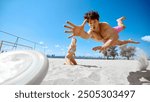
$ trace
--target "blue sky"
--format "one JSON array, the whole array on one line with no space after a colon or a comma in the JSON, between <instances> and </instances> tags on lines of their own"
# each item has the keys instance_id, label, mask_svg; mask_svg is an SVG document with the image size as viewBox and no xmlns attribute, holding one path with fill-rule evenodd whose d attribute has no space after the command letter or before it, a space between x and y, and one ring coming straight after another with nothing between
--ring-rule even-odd
<instances>
[{"instance_id":1,"label":"blue sky","mask_svg":"<svg viewBox=\"0 0 150 102\"><path fill-rule=\"evenodd\" d=\"M66 22L68 20L78 25L82 24L83 19L83 15L87 12L91 10L95 10L99 12L100 16L100 20L101 22L105 21L109 23L112 27L117 25L116 19L122 16L126 16L126 20L124 22L127 28L119 34L121 40L125 40L131 38L142 43L137 45L131 44L128 45L138 47L142 49L150 56L150 19L150 12L149 14L150 9L149 4L150 6L150 0L0 0L0 30L2 30L22 37L45 45L47 48L47 53L58 55L63 55L67 52L67 48L70 43L71 39L67 39L68 35L64 33L65 28L63 26ZM94 47L102 44L101 42L97 42L91 39L87 40L77 37L77 50L76 55L85 56L99 56L99 53L91 50ZM87 31L89 28L86 24L85 30ZM2 38L4 37L0 36L2 40Z\"/></svg>"}]
</instances>

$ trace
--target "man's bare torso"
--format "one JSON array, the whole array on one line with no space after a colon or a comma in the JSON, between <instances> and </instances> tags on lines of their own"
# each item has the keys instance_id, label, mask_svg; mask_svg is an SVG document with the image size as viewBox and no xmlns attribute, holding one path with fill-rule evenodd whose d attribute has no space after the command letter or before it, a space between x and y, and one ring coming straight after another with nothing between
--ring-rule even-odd
<instances>
[{"instance_id":1,"label":"man's bare torso","mask_svg":"<svg viewBox=\"0 0 150 102\"><path fill-rule=\"evenodd\" d=\"M109 39L113 38L114 36L118 36L117 32L114 30L115 29L111 27L108 23L104 22L100 23L99 22L99 27L98 27L95 29L94 30L90 29L88 33L90 36L91 34L91 38L99 42L99 41L104 42L108 40Z\"/></svg>"}]
</instances>

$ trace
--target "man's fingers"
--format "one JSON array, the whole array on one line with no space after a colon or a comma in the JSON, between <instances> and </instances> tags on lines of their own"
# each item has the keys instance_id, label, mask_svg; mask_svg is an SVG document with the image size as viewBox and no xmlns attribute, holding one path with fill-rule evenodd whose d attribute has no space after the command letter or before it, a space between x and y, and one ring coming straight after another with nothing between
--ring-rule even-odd
<instances>
[{"instance_id":1,"label":"man's fingers","mask_svg":"<svg viewBox=\"0 0 150 102\"><path fill-rule=\"evenodd\" d=\"M73 31L65 31L65 33L73 33Z\"/></svg>"},{"instance_id":2,"label":"man's fingers","mask_svg":"<svg viewBox=\"0 0 150 102\"><path fill-rule=\"evenodd\" d=\"M72 25L70 26L75 27L77 26L72 23L68 21L67 20L67 24Z\"/></svg>"},{"instance_id":3,"label":"man's fingers","mask_svg":"<svg viewBox=\"0 0 150 102\"><path fill-rule=\"evenodd\" d=\"M86 20L88 19L85 19L82 24L83 27L86 23L88 21Z\"/></svg>"},{"instance_id":4,"label":"man's fingers","mask_svg":"<svg viewBox=\"0 0 150 102\"><path fill-rule=\"evenodd\" d=\"M65 28L74 29L72 27L65 25L64 26Z\"/></svg>"}]
</instances>

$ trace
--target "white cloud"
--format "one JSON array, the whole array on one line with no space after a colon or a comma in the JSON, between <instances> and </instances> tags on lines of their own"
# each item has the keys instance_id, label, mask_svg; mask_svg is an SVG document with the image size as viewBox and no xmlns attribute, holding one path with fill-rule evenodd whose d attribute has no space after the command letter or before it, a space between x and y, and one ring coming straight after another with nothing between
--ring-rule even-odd
<instances>
[{"instance_id":1,"label":"white cloud","mask_svg":"<svg viewBox=\"0 0 150 102\"><path fill-rule=\"evenodd\" d=\"M150 35L147 35L141 38L144 42L145 41L150 42Z\"/></svg>"},{"instance_id":2,"label":"white cloud","mask_svg":"<svg viewBox=\"0 0 150 102\"><path fill-rule=\"evenodd\" d=\"M43 45L45 43L42 41L40 41L39 44Z\"/></svg>"},{"instance_id":3,"label":"white cloud","mask_svg":"<svg viewBox=\"0 0 150 102\"><path fill-rule=\"evenodd\" d=\"M57 44L57 45L54 46L57 48L59 48L61 46Z\"/></svg>"}]
</instances>

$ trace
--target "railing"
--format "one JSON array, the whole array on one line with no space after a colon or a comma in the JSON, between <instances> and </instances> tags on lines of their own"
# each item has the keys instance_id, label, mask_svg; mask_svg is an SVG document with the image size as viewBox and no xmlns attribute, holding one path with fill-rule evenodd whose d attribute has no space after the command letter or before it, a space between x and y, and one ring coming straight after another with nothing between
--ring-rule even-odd
<instances>
[{"instance_id":1,"label":"railing","mask_svg":"<svg viewBox=\"0 0 150 102\"><path fill-rule=\"evenodd\" d=\"M0 38L0 52L3 52L11 50L22 49L27 49L40 50L40 51L45 53L45 48L47 47L43 47L45 46L38 43L24 38L17 36L14 34L13 34L3 31L0 30L0 33L4 34L2 35L4 36L9 35L7 36L11 37L9 36L14 37L10 39L14 39L10 41L7 37L4 39L1 38L1 35ZM29 44L22 43L25 42Z\"/></svg>"},{"instance_id":2,"label":"railing","mask_svg":"<svg viewBox=\"0 0 150 102\"><path fill-rule=\"evenodd\" d=\"M20 44L16 43L18 44L11 42L5 41L1 40L3 41L0 41L0 51L5 51L1 49L4 47L2 46L9 46L13 48L9 50L13 50L17 49L18 46L30 49L34 49L31 47L26 45ZM14 45L15 45L15 46L14 47Z\"/></svg>"}]
</instances>

